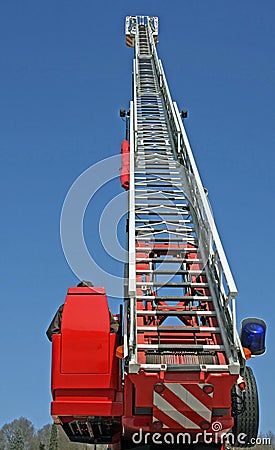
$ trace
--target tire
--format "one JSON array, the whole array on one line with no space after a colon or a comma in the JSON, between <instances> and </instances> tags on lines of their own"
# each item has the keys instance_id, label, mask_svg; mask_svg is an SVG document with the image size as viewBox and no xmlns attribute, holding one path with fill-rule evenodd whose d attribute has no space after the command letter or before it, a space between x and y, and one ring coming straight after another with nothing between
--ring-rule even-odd
<instances>
[{"instance_id":1,"label":"tire","mask_svg":"<svg viewBox=\"0 0 275 450\"><path fill-rule=\"evenodd\" d=\"M233 387L232 394L232 413L234 417L234 425L232 430L235 440L234 447L253 447L256 443L251 444L251 440L256 439L258 435L259 419L259 409L258 394L256 382L252 369L250 367L246 367L244 373L244 378L246 382L246 389L242 393L236 385Z\"/></svg>"}]
</instances>

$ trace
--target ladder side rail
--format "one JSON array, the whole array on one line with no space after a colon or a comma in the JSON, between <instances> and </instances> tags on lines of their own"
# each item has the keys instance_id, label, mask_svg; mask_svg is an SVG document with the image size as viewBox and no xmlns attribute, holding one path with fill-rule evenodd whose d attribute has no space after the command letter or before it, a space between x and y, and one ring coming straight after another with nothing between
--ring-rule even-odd
<instances>
[{"instance_id":1,"label":"ladder side rail","mask_svg":"<svg viewBox=\"0 0 275 450\"><path fill-rule=\"evenodd\" d=\"M214 222L211 210L202 185L191 150L187 148L189 143L185 132L185 135L181 129L182 122L176 104L173 104L163 68L156 51L154 39L151 31L147 25L148 37L155 74L157 77L162 92L167 120L175 147L174 151L175 159L184 158L184 166L181 165L183 175L187 182L190 198L192 198L195 210L194 218L197 223L197 229L202 231L204 245L205 261L209 274L208 278L212 280L212 289L220 322L224 324L222 335L222 339L224 343L228 360L234 371L238 371L239 364L236 357L236 352L231 352L237 348L232 345L232 341L236 342L236 328L234 318L234 312L229 311L229 314L225 314L229 301L237 292L236 288L229 290L226 303L226 295L221 282L222 275L227 280L226 274L223 268L222 258L215 261L215 265L221 267L220 271L214 270L209 255L219 254L218 249L213 250L212 237L214 242L212 222ZM131 133L132 149L137 150L137 86L139 83L138 71L139 45L139 30L137 27L137 36L135 40L135 52L136 58L134 62L133 88L132 135ZM130 361L134 364L137 360L137 351L136 344L137 340L135 292L129 290L130 298L130 336L131 348L129 349L131 353ZM132 237L131 243L135 243L135 236ZM205 201L209 211L205 207L203 200ZM213 277L220 272L220 277ZM134 228L130 226L130 233ZM211 245L207 243L211 241Z\"/></svg>"},{"instance_id":2,"label":"ladder side rail","mask_svg":"<svg viewBox=\"0 0 275 450\"><path fill-rule=\"evenodd\" d=\"M150 33L150 42L154 59L157 75L158 73L159 81L161 87L171 130L177 154L175 156L177 160L181 154L182 142L182 135L171 96L164 70L161 61L158 57L154 41ZM203 241L206 245L205 252L207 256L209 253L209 245L207 245L211 240L209 233L209 228L205 219L201 212L201 208L197 207L198 201L196 193L197 192L191 193L189 188L189 198L192 199L192 205L197 217L200 218L197 229L199 229L200 233L203 237ZM193 184L190 178L191 167L189 161L185 157L184 164L185 169L182 173L185 179L189 179L185 186L192 186Z\"/></svg>"},{"instance_id":3,"label":"ladder side rail","mask_svg":"<svg viewBox=\"0 0 275 450\"><path fill-rule=\"evenodd\" d=\"M242 369L245 366L246 360L242 344L241 345L241 340L237 329L237 325L236 304L236 299L233 297L231 300L231 307L230 309L230 304L227 305L227 312L233 325L233 340L235 348L237 349L240 354L241 364Z\"/></svg>"},{"instance_id":4,"label":"ladder side rail","mask_svg":"<svg viewBox=\"0 0 275 450\"><path fill-rule=\"evenodd\" d=\"M232 325L232 329L234 346L240 352L242 360L243 360L243 366L245 363L245 357L242 344L237 330L237 326L236 307L236 301L235 297L231 297L231 308L230 305L230 301L226 304L225 305L225 313L228 318L227 322ZM224 290L224 286L221 282L218 287L224 298L226 298L226 294ZM220 268L220 263L219 266Z\"/></svg>"},{"instance_id":5,"label":"ladder side rail","mask_svg":"<svg viewBox=\"0 0 275 450\"><path fill-rule=\"evenodd\" d=\"M124 303L124 310L123 329L123 345L124 343L123 354L124 358L128 357L129 352L128 345L129 340L128 329L128 319L129 303L129 299L127 298L125 298Z\"/></svg>"},{"instance_id":6,"label":"ladder side rail","mask_svg":"<svg viewBox=\"0 0 275 450\"><path fill-rule=\"evenodd\" d=\"M205 263L210 255L212 264L219 267L219 271L215 271L214 284L217 278L218 284L218 291L215 295L215 299L220 298L222 304L227 310L227 314L224 314L224 318L227 325L227 330L231 332L235 348L242 350L236 327L235 298L237 294L237 289L216 227L211 209L202 184L201 180L192 152L185 130L182 123L176 103L173 103L171 97L164 70L161 62L158 57L152 33L149 33L149 40L156 71L159 80L159 84L161 88L169 122L172 132L175 146L177 150L178 156L183 158L185 169L182 170L184 178L188 179L187 187L190 185L189 194L192 199L192 206L195 211L195 215L203 246L203 250ZM232 362L232 356L228 344L226 354ZM225 277L227 288L226 294L223 283L223 277ZM223 338L224 342L229 342L225 332ZM231 299L232 301L232 312L229 305Z\"/></svg>"},{"instance_id":7,"label":"ladder side rail","mask_svg":"<svg viewBox=\"0 0 275 450\"><path fill-rule=\"evenodd\" d=\"M136 309L135 305L136 301L136 260L135 237L135 185L134 181L135 165L134 159L135 143L135 131L134 126L135 120L134 105L133 100L130 104L130 171L129 196L129 229L128 233L129 237L128 265L129 269L129 274L128 295L130 300L129 311L129 348L130 358L133 358L136 346Z\"/></svg>"},{"instance_id":8,"label":"ladder side rail","mask_svg":"<svg viewBox=\"0 0 275 450\"><path fill-rule=\"evenodd\" d=\"M226 301L227 297L223 283L221 281L223 274L221 263L217 264L217 262L211 266L211 262L212 258L209 259L210 251L212 245L211 241L213 237L207 221L203 215L198 200L197 186L193 187L193 175L182 167L182 177L186 180L187 192L188 197L192 199L192 206L190 202L190 206L194 212L192 215L196 228L200 230L199 249L205 265L205 269L208 279L211 280L210 287L212 297L216 299L215 304L216 304L215 310L219 309L219 316L223 323L224 324L223 341L230 341L230 350L227 344L226 352L231 363L235 364L236 359L236 349L241 351L242 356L244 357L240 340L237 332L236 321L236 312L233 308L233 303L235 303L235 298L231 296L232 310L230 308L230 301ZM233 361L231 351L232 345L233 343L234 359ZM212 254L212 256L216 253L216 249ZM216 302L218 298L220 301Z\"/></svg>"},{"instance_id":9,"label":"ladder side rail","mask_svg":"<svg viewBox=\"0 0 275 450\"><path fill-rule=\"evenodd\" d=\"M202 214L206 219L209 225L215 246L216 250L211 256L218 258L216 260L221 267L222 268L220 276L224 275L228 289L226 303L230 302L230 299L236 296L238 292L236 287L235 282L224 251L218 232L208 200L205 193L195 161L184 126L180 117L180 114L176 102L174 102L174 106L178 122L181 129L183 140L182 152L185 153L185 158L189 160L191 169L194 176L193 180L196 188L196 193L199 197L199 203L201 203Z\"/></svg>"},{"instance_id":10,"label":"ladder side rail","mask_svg":"<svg viewBox=\"0 0 275 450\"><path fill-rule=\"evenodd\" d=\"M133 60L133 136L132 136L134 144L133 150L133 154L134 156L137 150L138 124L137 119L138 115L137 110L137 90L140 82L139 79L139 71L137 57ZM134 181L134 176L133 178L133 183Z\"/></svg>"},{"instance_id":11,"label":"ladder side rail","mask_svg":"<svg viewBox=\"0 0 275 450\"><path fill-rule=\"evenodd\" d=\"M219 322L224 324L221 330L222 339L224 343L228 360L233 370L238 370L238 367L233 369L235 365L239 366L236 356L236 353L232 353L237 347L238 349L240 344L236 339L236 322L234 322L232 312L229 307L229 304L225 304L224 300L226 296L223 285L219 286L209 264L208 258L210 247L210 241L212 237L207 221L203 220L202 217L197 200L197 196L194 192L191 194L192 187L191 174L182 167L182 177L184 178L187 189L186 193L189 198L192 198L192 205L190 201L190 207L193 211L192 215L195 228L200 231L199 242L199 249L204 265L204 269L207 275L207 279L212 281L210 282L209 287ZM232 347L233 342L236 344Z\"/></svg>"},{"instance_id":12,"label":"ladder side rail","mask_svg":"<svg viewBox=\"0 0 275 450\"><path fill-rule=\"evenodd\" d=\"M176 158L180 154L181 146L181 133L175 113L171 96L164 70L160 59L159 62L160 74L160 78L162 81L162 87L163 97L165 104L167 112L170 127L172 131L172 135L176 151Z\"/></svg>"},{"instance_id":13,"label":"ladder side rail","mask_svg":"<svg viewBox=\"0 0 275 450\"><path fill-rule=\"evenodd\" d=\"M199 205L199 216L203 219L202 222L206 221L209 225L209 230L212 236L216 252L213 251L211 256L215 255L222 269L220 281L224 274L228 290L226 298L222 301L228 304L231 298L237 296L237 289L219 236L209 204L208 200L206 196L191 148L189 142L185 129L182 122L176 102L172 102L171 96L163 67L158 57L152 33L149 33L150 43L157 73L159 77L160 86L161 86L169 120L173 133L174 142L179 154L182 154L186 167L193 175L192 183L194 190L193 203ZM209 241L207 229L206 232L206 242Z\"/></svg>"},{"instance_id":14,"label":"ladder side rail","mask_svg":"<svg viewBox=\"0 0 275 450\"><path fill-rule=\"evenodd\" d=\"M173 137L175 147L178 154L180 153L180 139L181 131L178 124L169 89L161 61L158 57L155 42L151 31L149 34L149 40L156 72L158 76L160 89L161 89L166 108L167 114Z\"/></svg>"},{"instance_id":15,"label":"ladder side rail","mask_svg":"<svg viewBox=\"0 0 275 450\"><path fill-rule=\"evenodd\" d=\"M218 320L220 324L220 330L222 338L225 348L229 363L229 369L231 373L239 373L240 367L240 363L238 355L238 351L241 349L241 345L240 340L236 339L238 335L236 325L236 311L234 310L235 302L235 298L231 298L232 306L232 311L230 308L230 304L224 305L219 301L220 295L219 297L220 292L218 284L213 278L213 274L208 264L207 263L204 269L206 273L208 279L213 281L209 283L209 287L215 311L217 315Z\"/></svg>"},{"instance_id":16,"label":"ladder side rail","mask_svg":"<svg viewBox=\"0 0 275 450\"><path fill-rule=\"evenodd\" d=\"M233 338L234 348L237 349L240 353L240 354L242 361L242 366L246 365L245 364L245 357L243 349L239 335L237 329L236 305L236 301L235 297L233 297L231 299L231 304L230 306L230 301L228 302L224 302L225 314L226 315L228 324L230 324L232 329L232 330L229 331L233 333ZM218 287L224 299L228 298L227 297L225 292L223 283L220 282ZM219 266L220 269L221 264L216 262L215 266ZM216 277L214 275L214 281ZM218 279L221 280L221 278Z\"/></svg>"},{"instance_id":17,"label":"ladder side rail","mask_svg":"<svg viewBox=\"0 0 275 450\"><path fill-rule=\"evenodd\" d=\"M129 297L129 347L128 349L130 362L135 363L137 359L137 350L136 345L137 341L136 318L136 254L135 231L135 155L137 147L137 135L138 131L137 116L137 89L139 73L138 72L138 65L137 61L139 52L139 26L136 27L135 46L135 57L133 61L133 100L130 104L130 171L129 194L129 229L128 233L129 239L129 254L128 258L129 270L129 289L128 293Z\"/></svg>"}]
</instances>

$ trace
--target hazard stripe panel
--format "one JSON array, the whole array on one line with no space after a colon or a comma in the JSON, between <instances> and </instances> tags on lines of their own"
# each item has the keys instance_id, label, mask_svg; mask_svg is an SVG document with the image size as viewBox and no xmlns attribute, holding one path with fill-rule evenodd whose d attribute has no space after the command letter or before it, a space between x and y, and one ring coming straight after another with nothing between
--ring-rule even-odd
<instances>
[{"instance_id":1,"label":"hazard stripe panel","mask_svg":"<svg viewBox=\"0 0 275 450\"><path fill-rule=\"evenodd\" d=\"M162 396L156 393L155 392L154 398L154 402L159 410L161 411L169 417L173 419L177 424L184 428L189 429L200 429L200 426L190 420L190 419L180 412L163 398Z\"/></svg>"},{"instance_id":2,"label":"hazard stripe panel","mask_svg":"<svg viewBox=\"0 0 275 450\"><path fill-rule=\"evenodd\" d=\"M165 388L163 392L161 393L154 392L153 401L153 421L158 420L164 424L164 427L177 428L179 427L187 429L201 429L201 424L204 422L211 422L212 412L213 393L207 394L203 392L203 384L196 385L175 383L164 383Z\"/></svg>"},{"instance_id":3,"label":"hazard stripe panel","mask_svg":"<svg viewBox=\"0 0 275 450\"><path fill-rule=\"evenodd\" d=\"M132 36L126 35L126 45L129 47L134 47L134 38Z\"/></svg>"},{"instance_id":4,"label":"hazard stripe panel","mask_svg":"<svg viewBox=\"0 0 275 450\"><path fill-rule=\"evenodd\" d=\"M208 421L211 420L211 410L204 405L183 386L180 384L176 383L174 384L170 383L165 386L170 390L180 399L188 406L190 407L190 409L196 412L206 420Z\"/></svg>"}]
</instances>

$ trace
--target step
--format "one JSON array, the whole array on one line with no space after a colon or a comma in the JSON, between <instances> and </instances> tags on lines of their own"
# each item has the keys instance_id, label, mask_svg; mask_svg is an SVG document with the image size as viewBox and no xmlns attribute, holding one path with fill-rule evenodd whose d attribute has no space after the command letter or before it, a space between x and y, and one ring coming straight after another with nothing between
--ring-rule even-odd
<instances>
[{"instance_id":1,"label":"step","mask_svg":"<svg viewBox=\"0 0 275 450\"><path fill-rule=\"evenodd\" d=\"M158 326L160 327L154 326L137 326L137 331L140 332L168 332L177 333L186 332L191 333L189 332L200 333L215 333L213 334L220 333L220 330L221 331L219 327L195 326L194 327L190 326Z\"/></svg>"},{"instance_id":2,"label":"step","mask_svg":"<svg viewBox=\"0 0 275 450\"><path fill-rule=\"evenodd\" d=\"M155 269L157 270L143 269L136 269L136 273L139 274L147 274L162 275L169 274L178 275L182 274L194 276L198 275L205 275L205 271L203 270L182 270L182 269L174 271L170 270L163 270Z\"/></svg>"},{"instance_id":3,"label":"step","mask_svg":"<svg viewBox=\"0 0 275 450\"><path fill-rule=\"evenodd\" d=\"M200 264L202 263L202 259L195 258L190 259L186 258L165 258L162 256L163 257L151 258L136 258L136 263L142 263L140 262L148 263L146 262L163 263L174 263L172 264L179 263Z\"/></svg>"},{"instance_id":4,"label":"step","mask_svg":"<svg viewBox=\"0 0 275 450\"><path fill-rule=\"evenodd\" d=\"M186 198L181 191L177 190L171 191L170 189L169 191L161 190L156 191L154 190L144 190L138 189L134 192L138 193L138 192L142 193L146 193L149 195L159 194L163 194L163 195L167 194L171 195L172 192L175 196L175 199L179 199L179 197L183 199L181 200L186 200ZM160 197L160 199L164 200L166 198Z\"/></svg>"},{"instance_id":5,"label":"step","mask_svg":"<svg viewBox=\"0 0 275 450\"><path fill-rule=\"evenodd\" d=\"M171 229L167 228L154 228L153 226L149 227L141 226L136 227L136 233L143 232L148 232L161 234L164 233L174 235L179 235L189 230L195 232L195 229L191 227L184 226L176 228ZM159 238L159 240L164 242L165 240L169 241L170 240L168 237L167 239L163 238ZM173 239L171 236L171 242Z\"/></svg>"},{"instance_id":6,"label":"step","mask_svg":"<svg viewBox=\"0 0 275 450\"><path fill-rule=\"evenodd\" d=\"M162 281L164 282L136 282L136 286L139 287L161 287L165 288L170 287L175 288L188 287L193 288L206 288L209 286L208 283L185 282L168 282Z\"/></svg>"},{"instance_id":7,"label":"step","mask_svg":"<svg viewBox=\"0 0 275 450\"><path fill-rule=\"evenodd\" d=\"M146 296L141 295L143 296L136 296L136 300L157 301L155 302L162 301L177 301L181 302L192 301L208 302L212 301L212 297L210 296L197 295L189 296L171 296L167 297L167 296L146 295L144 295Z\"/></svg>"},{"instance_id":8,"label":"step","mask_svg":"<svg viewBox=\"0 0 275 450\"><path fill-rule=\"evenodd\" d=\"M156 188L162 187L166 187L164 188L170 187L163 183L149 182L154 180L147 180L145 181L135 182L135 186L139 186L143 185L147 187L158 187ZM170 182L171 187L178 186L183 190L183 184L180 182L176 183L172 183ZM168 179L166 182L167 183L169 183Z\"/></svg>"},{"instance_id":9,"label":"step","mask_svg":"<svg viewBox=\"0 0 275 450\"><path fill-rule=\"evenodd\" d=\"M192 311L182 310L174 310L170 311L166 310L165 311L161 310L157 309L159 310L137 310L136 312L137 316L202 316L207 317L211 316L212 317L216 317L216 312L214 311L194 310Z\"/></svg>"},{"instance_id":10,"label":"step","mask_svg":"<svg viewBox=\"0 0 275 450\"><path fill-rule=\"evenodd\" d=\"M170 349L174 350L176 349L180 350L193 351L191 350L198 351L225 351L225 347L222 345L218 345L212 344L214 345L194 344L137 344L137 349L140 350L166 350Z\"/></svg>"},{"instance_id":11,"label":"step","mask_svg":"<svg viewBox=\"0 0 275 450\"><path fill-rule=\"evenodd\" d=\"M188 208L189 206L189 204L187 203L183 204L175 203L171 203L171 200L169 203L165 204L164 202L162 203L138 203L138 206L148 208L148 207L153 208L164 208L162 207L173 209L180 208L184 208L182 207ZM166 200L162 198L162 201Z\"/></svg>"},{"instance_id":12,"label":"step","mask_svg":"<svg viewBox=\"0 0 275 450\"><path fill-rule=\"evenodd\" d=\"M150 250L148 251L157 251L168 250L171 252L181 252L188 253L186 252L192 253L196 252L197 249L195 248L175 247L164 246L162 247L160 246L156 247L153 245L149 246L143 247L136 247L136 251L140 251L143 252ZM193 259L189 258L188 262L193 262ZM180 258L177 258L177 260L180 260Z\"/></svg>"},{"instance_id":13,"label":"step","mask_svg":"<svg viewBox=\"0 0 275 450\"><path fill-rule=\"evenodd\" d=\"M141 233L141 234L135 238L137 242L140 241L145 241L149 243L161 243L165 242L174 243L181 243L187 240L196 239L189 235L192 233L195 233L195 231L191 229L190 231L186 230L182 230L182 233L178 232L177 235L181 235L181 238L177 238L171 237L172 233L167 231L166 233L171 235L167 238L163 237L164 238L155 238L154 236L160 234L158 229L154 230L150 230L150 235L148 238L148 233L142 234L143 229L137 232Z\"/></svg>"},{"instance_id":14,"label":"step","mask_svg":"<svg viewBox=\"0 0 275 450\"><path fill-rule=\"evenodd\" d=\"M175 226L180 224L183 223L192 223L191 219L184 219L172 220L168 219L167 221L165 220L161 220L149 219L145 218L143 219L135 219L135 223L140 223L156 225L165 223L168 224L172 225L175 224Z\"/></svg>"},{"instance_id":15,"label":"step","mask_svg":"<svg viewBox=\"0 0 275 450\"><path fill-rule=\"evenodd\" d=\"M145 211L137 209L136 210L136 214L141 215L149 215L166 216L170 216L168 217L175 216L179 216L188 215L190 214L188 210L186 209L180 212L176 211L176 212L155 211ZM169 219L168 220L169 222Z\"/></svg>"}]
</instances>

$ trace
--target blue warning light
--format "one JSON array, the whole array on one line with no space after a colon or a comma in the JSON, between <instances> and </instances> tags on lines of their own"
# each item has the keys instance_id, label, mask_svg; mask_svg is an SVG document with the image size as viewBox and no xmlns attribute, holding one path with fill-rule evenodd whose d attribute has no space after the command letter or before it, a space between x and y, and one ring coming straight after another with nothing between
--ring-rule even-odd
<instances>
[{"instance_id":1,"label":"blue warning light","mask_svg":"<svg viewBox=\"0 0 275 450\"><path fill-rule=\"evenodd\" d=\"M249 318L242 321L241 328L241 342L243 346L247 348L251 351L252 355L262 355L265 351L265 343L266 325L264 321L260 319L253 318Z\"/></svg>"}]
</instances>

